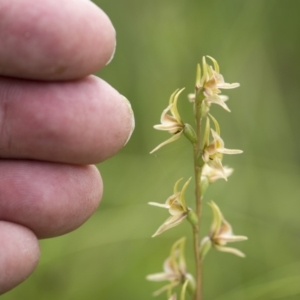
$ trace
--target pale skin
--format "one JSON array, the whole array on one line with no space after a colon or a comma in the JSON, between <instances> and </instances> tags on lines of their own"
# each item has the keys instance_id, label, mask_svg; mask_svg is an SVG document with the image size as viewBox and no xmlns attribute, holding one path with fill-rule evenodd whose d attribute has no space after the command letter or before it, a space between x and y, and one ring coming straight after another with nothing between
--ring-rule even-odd
<instances>
[{"instance_id":1,"label":"pale skin","mask_svg":"<svg viewBox=\"0 0 300 300\"><path fill-rule=\"evenodd\" d=\"M133 115L124 97L106 82L90 74L104 67L113 55L116 43L114 26L104 12L88 0L0 0L0 7L0 294L7 292L26 279L36 268L40 255L38 239L58 236L69 232L77 228L89 218L98 207L102 194L102 179L97 169L93 164L99 163L112 156L123 147L130 135L133 125Z\"/></svg>"}]
</instances>

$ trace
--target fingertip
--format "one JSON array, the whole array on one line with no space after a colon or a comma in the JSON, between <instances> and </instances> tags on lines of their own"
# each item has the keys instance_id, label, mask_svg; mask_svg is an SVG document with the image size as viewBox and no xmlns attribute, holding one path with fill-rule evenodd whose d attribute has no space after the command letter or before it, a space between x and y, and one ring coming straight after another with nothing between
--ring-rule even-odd
<instances>
[{"instance_id":1,"label":"fingertip","mask_svg":"<svg viewBox=\"0 0 300 300\"><path fill-rule=\"evenodd\" d=\"M96 210L100 202L103 191L103 186L101 177L97 168L91 165L83 166L57 164L35 161L25 161L8 160L0 162L0 173L5 175L0 180L0 218L14 223L21 224L32 231L39 238L47 238L62 235L76 229L84 223Z\"/></svg>"},{"instance_id":2,"label":"fingertip","mask_svg":"<svg viewBox=\"0 0 300 300\"><path fill-rule=\"evenodd\" d=\"M109 158L118 152L128 141L133 131L135 123L133 111L128 100L110 85L96 76L89 76L80 80L60 83L55 82L49 83L0 78L0 111L3 115L0 125L0 157L7 158L30 159L77 164L97 164Z\"/></svg>"},{"instance_id":3,"label":"fingertip","mask_svg":"<svg viewBox=\"0 0 300 300\"><path fill-rule=\"evenodd\" d=\"M22 1L16 0L2 0L0 4L0 18L2 26L0 26L0 73L5 76L30 79L45 80L68 80L81 78L96 72L107 64L112 59L116 44L116 36L114 27L106 13L90 1L82 0L71 1L67 0L45 0L41 1L31 0Z\"/></svg>"},{"instance_id":4,"label":"fingertip","mask_svg":"<svg viewBox=\"0 0 300 300\"><path fill-rule=\"evenodd\" d=\"M32 231L20 225L13 223L2 221L0 221L0 238L1 244L0 253L1 251L0 260L0 295L10 290L18 285L26 279L35 269L38 263L40 255L40 251L38 241Z\"/></svg>"}]
</instances>

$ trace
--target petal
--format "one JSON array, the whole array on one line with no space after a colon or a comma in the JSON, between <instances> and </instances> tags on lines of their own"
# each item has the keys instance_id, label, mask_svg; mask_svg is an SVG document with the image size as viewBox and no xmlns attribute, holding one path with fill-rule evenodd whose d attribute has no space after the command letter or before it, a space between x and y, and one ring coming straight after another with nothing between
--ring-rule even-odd
<instances>
[{"instance_id":1,"label":"petal","mask_svg":"<svg viewBox=\"0 0 300 300\"><path fill-rule=\"evenodd\" d=\"M214 69L213 68L213 67L208 64L208 75L210 79L208 80L211 82L215 82L215 80L213 76ZM212 84L215 85L215 83Z\"/></svg>"},{"instance_id":2,"label":"petal","mask_svg":"<svg viewBox=\"0 0 300 300\"><path fill-rule=\"evenodd\" d=\"M210 154L207 150L207 146L203 153L202 158L204 162L208 163L209 161L209 156Z\"/></svg>"},{"instance_id":3,"label":"petal","mask_svg":"<svg viewBox=\"0 0 300 300\"><path fill-rule=\"evenodd\" d=\"M181 223L187 216L187 214L186 213L182 213L184 214L169 217L158 229L152 236L153 237L154 237L164 232L165 231L174 227Z\"/></svg>"},{"instance_id":4,"label":"petal","mask_svg":"<svg viewBox=\"0 0 300 300\"><path fill-rule=\"evenodd\" d=\"M213 57L209 56L206 56L213 62L214 66L214 69L217 74L218 72L219 74L220 70L219 66L217 62Z\"/></svg>"},{"instance_id":5,"label":"petal","mask_svg":"<svg viewBox=\"0 0 300 300\"><path fill-rule=\"evenodd\" d=\"M215 141L212 142L212 143L207 146L204 150L204 152L203 156L207 158L208 159L204 161L206 161L210 158L208 157L207 156L208 153L208 156L211 156L217 153L217 150Z\"/></svg>"},{"instance_id":6,"label":"petal","mask_svg":"<svg viewBox=\"0 0 300 300\"><path fill-rule=\"evenodd\" d=\"M186 212L188 211L184 197L184 195L188 185L190 182L192 178L191 176L184 185L181 191L180 196L180 203L184 211Z\"/></svg>"},{"instance_id":7,"label":"petal","mask_svg":"<svg viewBox=\"0 0 300 300\"><path fill-rule=\"evenodd\" d=\"M227 105L226 105L225 101L228 100L228 97L223 99L218 95L214 95L207 98L207 100L208 102L213 103L219 105L224 109L229 112L231 112Z\"/></svg>"},{"instance_id":8,"label":"petal","mask_svg":"<svg viewBox=\"0 0 300 300\"><path fill-rule=\"evenodd\" d=\"M171 95L169 99L169 107L171 108L173 105L174 97L179 90L180 89L176 89Z\"/></svg>"},{"instance_id":9,"label":"petal","mask_svg":"<svg viewBox=\"0 0 300 300\"><path fill-rule=\"evenodd\" d=\"M195 85L196 89L199 89L201 86L201 68L200 64L197 64L196 77L196 81Z\"/></svg>"},{"instance_id":10,"label":"petal","mask_svg":"<svg viewBox=\"0 0 300 300\"><path fill-rule=\"evenodd\" d=\"M208 80L208 69L205 57L203 56L202 60L203 74L203 75L201 79L201 86L203 87L205 82Z\"/></svg>"},{"instance_id":11,"label":"petal","mask_svg":"<svg viewBox=\"0 0 300 300\"><path fill-rule=\"evenodd\" d=\"M175 276L176 278L178 277L176 273L175 272L174 268L174 264L171 257L168 257L164 262L163 267L164 273L168 274L173 277Z\"/></svg>"},{"instance_id":12,"label":"petal","mask_svg":"<svg viewBox=\"0 0 300 300\"><path fill-rule=\"evenodd\" d=\"M183 214L185 212L186 212L182 206L181 204L176 201L177 202L173 202L169 209L169 213L173 216L175 216Z\"/></svg>"},{"instance_id":13,"label":"petal","mask_svg":"<svg viewBox=\"0 0 300 300\"><path fill-rule=\"evenodd\" d=\"M230 225L228 221L225 220L224 216L222 216L222 224L219 230L218 237L221 235L224 236L232 236L233 234L232 230L232 226Z\"/></svg>"},{"instance_id":14,"label":"petal","mask_svg":"<svg viewBox=\"0 0 300 300\"><path fill-rule=\"evenodd\" d=\"M217 83L216 79L213 75L213 70L210 66L208 69L208 78L209 78L204 84L204 94L207 96L211 96L215 94L220 93L220 92L217 88Z\"/></svg>"},{"instance_id":15,"label":"petal","mask_svg":"<svg viewBox=\"0 0 300 300\"><path fill-rule=\"evenodd\" d=\"M182 131L174 135L169 139L159 145L150 152L150 154L151 154L159 149L164 146L179 139L179 138L182 133Z\"/></svg>"},{"instance_id":16,"label":"petal","mask_svg":"<svg viewBox=\"0 0 300 300\"><path fill-rule=\"evenodd\" d=\"M181 283L177 281L176 281L174 282L173 282L165 286L158 290L153 293L153 296L157 296L161 294L166 291L171 290L175 287L179 285Z\"/></svg>"},{"instance_id":17,"label":"petal","mask_svg":"<svg viewBox=\"0 0 300 300\"><path fill-rule=\"evenodd\" d=\"M160 130L167 131L172 134L175 134L183 130L183 126L178 124L179 123L171 122L165 122L164 124L160 124L152 126L157 130Z\"/></svg>"},{"instance_id":18,"label":"petal","mask_svg":"<svg viewBox=\"0 0 300 300\"><path fill-rule=\"evenodd\" d=\"M188 279L186 279L182 287L182 289L180 295L180 300L184 300L186 299L185 294L186 296L186 291L188 283L189 283ZM174 298L175 300L177 299L175 298Z\"/></svg>"},{"instance_id":19,"label":"petal","mask_svg":"<svg viewBox=\"0 0 300 300\"><path fill-rule=\"evenodd\" d=\"M166 201L166 205L167 205L169 209L175 201L179 202L177 200L180 194L181 193L177 192L175 193L169 197Z\"/></svg>"},{"instance_id":20,"label":"petal","mask_svg":"<svg viewBox=\"0 0 300 300\"><path fill-rule=\"evenodd\" d=\"M217 88L226 89L233 89L238 87L241 85L238 83L230 83L232 84L226 83L225 82L217 85L219 87Z\"/></svg>"},{"instance_id":21,"label":"petal","mask_svg":"<svg viewBox=\"0 0 300 300\"><path fill-rule=\"evenodd\" d=\"M169 114L165 114L164 117L164 118L162 123L167 123L172 122L170 123L175 123L177 124L176 118L173 116Z\"/></svg>"},{"instance_id":22,"label":"petal","mask_svg":"<svg viewBox=\"0 0 300 300\"><path fill-rule=\"evenodd\" d=\"M156 274L151 274L146 276L146 279L150 281L160 282L161 281L167 281L175 279L173 278L175 277L170 274L164 273L154 273Z\"/></svg>"},{"instance_id":23,"label":"petal","mask_svg":"<svg viewBox=\"0 0 300 300\"><path fill-rule=\"evenodd\" d=\"M173 263L173 272L174 272L179 275L178 276L179 280L181 279L182 274L185 274L186 272L186 266L184 254L185 243L186 241L186 237L183 237L178 240L172 245L170 258Z\"/></svg>"},{"instance_id":24,"label":"petal","mask_svg":"<svg viewBox=\"0 0 300 300\"><path fill-rule=\"evenodd\" d=\"M148 202L149 205L160 207L169 209L169 205L165 204L158 203L154 202Z\"/></svg>"},{"instance_id":25,"label":"petal","mask_svg":"<svg viewBox=\"0 0 300 300\"><path fill-rule=\"evenodd\" d=\"M173 116L174 116L178 123L183 124L181 120L181 118L178 112L177 105L178 98L180 94L185 88L183 88L180 90L174 95L171 108L171 112Z\"/></svg>"},{"instance_id":26,"label":"petal","mask_svg":"<svg viewBox=\"0 0 300 300\"><path fill-rule=\"evenodd\" d=\"M242 150L234 149L219 148L218 147L217 152L225 154L240 154L244 152Z\"/></svg>"},{"instance_id":27,"label":"petal","mask_svg":"<svg viewBox=\"0 0 300 300\"><path fill-rule=\"evenodd\" d=\"M212 172L215 170L211 168L206 164L205 164L202 169L202 176L206 176L206 177L210 176L211 172Z\"/></svg>"},{"instance_id":28,"label":"petal","mask_svg":"<svg viewBox=\"0 0 300 300\"><path fill-rule=\"evenodd\" d=\"M223 218L222 214L219 208L215 203L216 202L211 201L211 202L207 204L209 204L213 212L213 220L210 231L211 232L210 235L212 236L212 240L216 234L217 235L218 235L222 222Z\"/></svg>"},{"instance_id":29,"label":"petal","mask_svg":"<svg viewBox=\"0 0 300 300\"><path fill-rule=\"evenodd\" d=\"M249 239L245 236L228 235L221 235L223 234L217 236L218 239L223 241L227 243L228 242L236 242L248 240Z\"/></svg>"},{"instance_id":30,"label":"petal","mask_svg":"<svg viewBox=\"0 0 300 300\"><path fill-rule=\"evenodd\" d=\"M218 96L221 100L221 101L225 102L228 101L229 97L225 95L218 95Z\"/></svg>"},{"instance_id":31,"label":"petal","mask_svg":"<svg viewBox=\"0 0 300 300\"><path fill-rule=\"evenodd\" d=\"M206 164L203 169L202 175L207 177L209 182L209 183L213 183L219 179L224 179L228 177L233 173L233 168L223 167L223 172L220 171L212 168L210 167ZM223 175L225 172L225 176Z\"/></svg>"},{"instance_id":32,"label":"petal","mask_svg":"<svg viewBox=\"0 0 300 300\"><path fill-rule=\"evenodd\" d=\"M161 115L161 119L160 117L161 123L163 123L165 119L167 114L170 110L172 106L171 104L165 109L164 109Z\"/></svg>"},{"instance_id":33,"label":"petal","mask_svg":"<svg viewBox=\"0 0 300 300\"><path fill-rule=\"evenodd\" d=\"M232 175L232 174L234 170L233 168L229 168L225 166L224 165L223 170L225 174L226 178Z\"/></svg>"},{"instance_id":34,"label":"petal","mask_svg":"<svg viewBox=\"0 0 300 300\"><path fill-rule=\"evenodd\" d=\"M217 87L219 87L225 83L225 81L223 75L218 72L219 73L215 72L214 71L214 75L213 73L215 79L217 83Z\"/></svg>"},{"instance_id":35,"label":"petal","mask_svg":"<svg viewBox=\"0 0 300 300\"><path fill-rule=\"evenodd\" d=\"M170 115L166 113L163 118L162 120L161 118L161 124L165 124L167 125L171 123L172 124L177 124L178 126L178 123L174 116Z\"/></svg>"},{"instance_id":36,"label":"petal","mask_svg":"<svg viewBox=\"0 0 300 300\"><path fill-rule=\"evenodd\" d=\"M180 182L181 182L183 178L179 178L181 179L177 180L174 186L174 194L177 194L178 192L178 186Z\"/></svg>"},{"instance_id":37,"label":"petal","mask_svg":"<svg viewBox=\"0 0 300 300\"><path fill-rule=\"evenodd\" d=\"M245 257L245 254L239 250L234 248L229 247L219 246L215 245L215 248L220 251L223 252L231 253L237 256L241 257Z\"/></svg>"},{"instance_id":38,"label":"petal","mask_svg":"<svg viewBox=\"0 0 300 300\"><path fill-rule=\"evenodd\" d=\"M226 102L229 98L228 96L222 95L214 94L209 96L208 95L207 100L214 103L219 102Z\"/></svg>"},{"instance_id":39,"label":"petal","mask_svg":"<svg viewBox=\"0 0 300 300\"><path fill-rule=\"evenodd\" d=\"M221 160L217 157L216 156L213 160L209 160L207 163L208 165L214 169L215 169L220 172L221 175L223 175L222 178L224 178L227 182L227 178L223 168Z\"/></svg>"},{"instance_id":40,"label":"petal","mask_svg":"<svg viewBox=\"0 0 300 300\"><path fill-rule=\"evenodd\" d=\"M217 123L216 122L215 125L216 126L216 124L218 125L218 128L217 126L216 128L217 132L212 129L211 130L213 138L216 144L217 148L222 148L223 150L224 146L224 142L220 136L219 133L220 135L220 131L219 124ZM211 114L210 117L212 117ZM215 118L211 119L214 120L214 119Z\"/></svg>"}]
</instances>

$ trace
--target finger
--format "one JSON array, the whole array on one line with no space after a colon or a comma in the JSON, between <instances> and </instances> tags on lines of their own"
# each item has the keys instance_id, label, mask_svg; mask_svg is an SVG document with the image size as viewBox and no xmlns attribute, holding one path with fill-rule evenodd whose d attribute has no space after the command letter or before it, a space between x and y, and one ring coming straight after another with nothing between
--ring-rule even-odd
<instances>
[{"instance_id":1,"label":"finger","mask_svg":"<svg viewBox=\"0 0 300 300\"><path fill-rule=\"evenodd\" d=\"M0 78L0 158L26 158L70 163L89 164L101 162L116 153L125 143L131 133L133 125L133 114L125 98L105 82L94 76L90 76L84 79L70 82L52 83L46 83Z\"/></svg>"},{"instance_id":2,"label":"finger","mask_svg":"<svg viewBox=\"0 0 300 300\"><path fill-rule=\"evenodd\" d=\"M15 287L27 278L33 271L36 267L39 259L40 252L37 239L31 231L23 226L8 222L0 221L0 239L1 243L0 268L0 295Z\"/></svg>"},{"instance_id":3,"label":"finger","mask_svg":"<svg viewBox=\"0 0 300 300\"><path fill-rule=\"evenodd\" d=\"M0 0L0 74L7 76L44 80L62 80L80 78L93 73L104 66L110 60L115 48L115 31L107 15L89 0L45 0L41 1L31 0L22 1L16 0Z\"/></svg>"},{"instance_id":4,"label":"finger","mask_svg":"<svg viewBox=\"0 0 300 300\"><path fill-rule=\"evenodd\" d=\"M77 228L87 220L98 207L102 194L102 183L100 175L95 166L82 166L68 165L29 161L5 161L0 161L0 220L4 220L10 222L20 224L32 230L38 238L43 238L61 235Z\"/></svg>"}]
</instances>

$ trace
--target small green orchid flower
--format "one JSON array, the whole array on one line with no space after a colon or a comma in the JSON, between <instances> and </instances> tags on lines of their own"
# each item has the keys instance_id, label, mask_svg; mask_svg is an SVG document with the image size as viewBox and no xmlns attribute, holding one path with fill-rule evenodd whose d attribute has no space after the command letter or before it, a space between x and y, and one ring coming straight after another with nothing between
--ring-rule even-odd
<instances>
[{"instance_id":1,"label":"small green orchid flower","mask_svg":"<svg viewBox=\"0 0 300 300\"><path fill-rule=\"evenodd\" d=\"M215 182L220 179L225 179L224 176L223 172L220 171L212 168L206 164L203 167L201 175L201 189L203 196L209 186L209 185ZM223 169L224 172L227 179L233 172L233 169L225 166Z\"/></svg>"},{"instance_id":2,"label":"small green orchid flower","mask_svg":"<svg viewBox=\"0 0 300 300\"><path fill-rule=\"evenodd\" d=\"M178 112L177 105L178 98L180 94L184 89L184 88L180 90L177 90L172 94L170 98L168 107L164 110L161 116L161 124L155 125L154 128L158 130L168 131L170 133L174 135L169 139L159 145L154 149L150 152L150 154L156 151L165 145L170 143L179 139L183 132L185 126L181 119L181 118ZM167 113L170 112L170 114Z\"/></svg>"},{"instance_id":3,"label":"small green orchid flower","mask_svg":"<svg viewBox=\"0 0 300 300\"><path fill-rule=\"evenodd\" d=\"M222 171L210 167L209 165L205 164L202 170L201 179L202 180L207 180L210 185L220 179L224 179L224 175L223 175L225 172L225 177L227 178L232 174L234 170L231 168L224 166L223 167L223 172L220 172Z\"/></svg>"},{"instance_id":4,"label":"small green orchid flower","mask_svg":"<svg viewBox=\"0 0 300 300\"><path fill-rule=\"evenodd\" d=\"M205 147L203 153L202 157L204 162L210 167L218 171L222 174L224 179L227 180L227 177L226 172L222 164L223 153L224 154L239 154L243 152L242 150L232 149L227 149L223 146L225 146L224 142L217 132L216 132L212 129L211 128L212 137L213 135L213 140L210 144Z\"/></svg>"},{"instance_id":5,"label":"small green orchid flower","mask_svg":"<svg viewBox=\"0 0 300 300\"><path fill-rule=\"evenodd\" d=\"M203 66L204 72L202 82L202 86L204 87L205 93L208 97L211 95L219 94L221 91L218 89L231 89L239 87L241 85L238 83L226 83L222 74L220 74L220 70L219 66L217 62L213 57L209 56L206 56L213 62L214 66L214 67L211 66L206 63L206 60L204 56L203 59Z\"/></svg>"},{"instance_id":6,"label":"small green orchid flower","mask_svg":"<svg viewBox=\"0 0 300 300\"><path fill-rule=\"evenodd\" d=\"M203 74L201 78L201 69L199 63L197 67L197 72L196 85L197 91L202 89L205 97L203 101L205 105L209 108L211 104L215 104L219 105L224 109L230 112L230 110L225 102L230 98L224 95L220 95L221 91L220 89L231 89L239 87L241 85L238 83L234 83L230 84L225 82L223 75L220 74L220 70L219 66L217 62L213 57L207 56L213 63L213 67L208 64L206 61L205 55L202 59ZM188 97L191 102L195 102L195 94L189 94Z\"/></svg>"},{"instance_id":7,"label":"small green orchid flower","mask_svg":"<svg viewBox=\"0 0 300 300\"><path fill-rule=\"evenodd\" d=\"M175 183L174 188L174 193L166 200L165 204L158 203L154 202L150 202L147 204L151 205L168 209L171 215L158 229L154 234L152 237L154 237L162 233L167 230L176 226L182 222L188 215L191 210L192 209L188 208L185 202L184 195L186 189L191 179L191 178L185 183L181 191L178 191L178 186L182 178Z\"/></svg>"},{"instance_id":8,"label":"small green orchid flower","mask_svg":"<svg viewBox=\"0 0 300 300\"><path fill-rule=\"evenodd\" d=\"M233 242L243 241L249 239L245 236L237 236L233 234L232 228L230 224L226 221L221 212L218 206L212 201L209 205L212 209L213 213L213 220L210 231L210 235L202 240L201 245L201 249L209 248L206 245L212 246L219 251L231 253L240 257L245 257L244 253L237 249L229 247L226 247L227 243Z\"/></svg>"},{"instance_id":9,"label":"small green orchid flower","mask_svg":"<svg viewBox=\"0 0 300 300\"><path fill-rule=\"evenodd\" d=\"M177 299L177 295L172 293L173 288L182 284L183 284L182 290L182 294L183 298L188 284L190 289L195 289L195 284L193 276L187 272L187 269L184 254L184 250L185 246L186 238L181 238L173 244L171 249L170 256L164 261L163 268L163 273L158 273L152 274L147 276L146 279L150 281L169 281L169 283L153 293L154 296L157 296L164 292L168 292L169 299Z\"/></svg>"},{"instance_id":10,"label":"small green orchid flower","mask_svg":"<svg viewBox=\"0 0 300 300\"><path fill-rule=\"evenodd\" d=\"M221 95L215 94L208 97L205 95L206 96L203 100L205 105L208 109L205 110L209 110L211 104L216 104L220 106L224 109L229 112L231 112L226 103L225 103L229 98L229 97L225 95ZM188 93L188 99L192 104L195 100L195 95L194 93L190 93L189 95Z\"/></svg>"}]
</instances>

